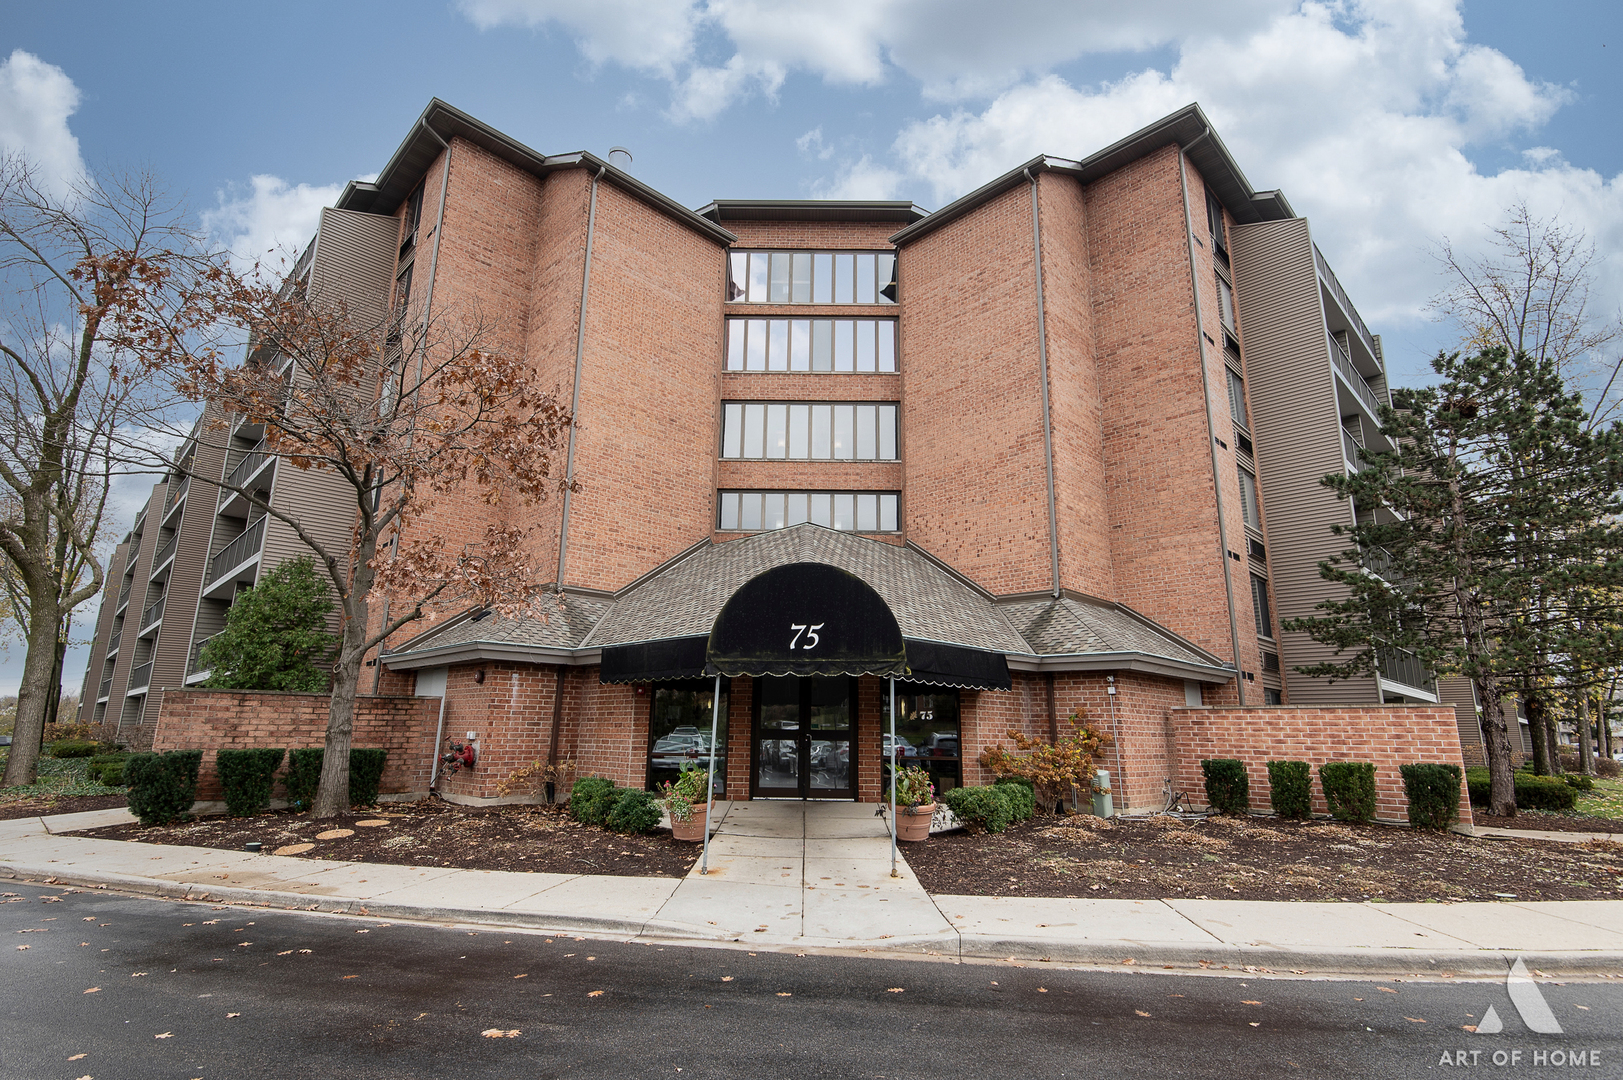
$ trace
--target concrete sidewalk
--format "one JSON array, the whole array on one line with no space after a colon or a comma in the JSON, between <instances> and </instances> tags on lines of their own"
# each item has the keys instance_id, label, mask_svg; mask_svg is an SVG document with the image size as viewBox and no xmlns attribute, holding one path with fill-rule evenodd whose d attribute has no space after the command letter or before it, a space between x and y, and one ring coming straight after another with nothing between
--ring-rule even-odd
<instances>
[{"instance_id":1,"label":"concrete sidewalk","mask_svg":"<svg viewBox=\"0 0 1623 1080\"><path fill-rule=\"evenodd\" d=\"M898 878L891 877L889 836L870 804L719 803L720 823L712 839L711 873L675 879L501 872L312 860L242 852L69 837L62 833L132 820L120 810L0 822L0 874L17 879L218 902L443 923L532 928L636 941L684 942L781 951L881 952L901 956L1287 972L1502 976L1515 956L1553 974L1623 974L1623 901L1459 903L1272 903L1241 901L1005 898L927 894L901 859Z\"/></svg>"}]
</instances>

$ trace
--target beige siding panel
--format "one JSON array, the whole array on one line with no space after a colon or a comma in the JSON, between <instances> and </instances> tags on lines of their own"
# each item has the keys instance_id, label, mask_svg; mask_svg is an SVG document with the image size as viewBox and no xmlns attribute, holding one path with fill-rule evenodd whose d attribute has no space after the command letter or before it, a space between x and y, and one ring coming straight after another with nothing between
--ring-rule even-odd
<instances>
[{"instance_id":1,"label":"beige siding panel","mask_svg":"<svg viewBox=\"0 0 1623 1080\"><path fill-rule=\"evenodd\" d=\"M388 309L398 252L400 218L327 208L323 210L311 271L311 296L343 300L363 325L381 322Z\"/></svg>"},{"instance_id":2,"label":"beige siding panel","mask_svg":"<svg viewBox=\"0 0 1623 1080\"><path fill-rule=\"evenodd\" d=\"M164 619L157 642L152 685L159 688L183 686L203 580L206 573L219 490L204 479L222 476L226 455L223 444L224 432L209 432L207 422L201 426L193 470L199 475L189 483L179 515L178 537L174 561L169 572ZM158 716L155 704L147 711L148 719Z\"/></svg>"},{"instance_id":3,"label":"beige siding panel","mask_svg":"<svg viewBox=\"0 0 1623 1080\"><path fill-rule=\"evenodd\" d=\"M1318 564L1344 546L1330 531L1331 524L1351 522L1351 509L1318 482L1324 475L1344 469L1335 389L1328 351L1323 311L1307 220L1297 219L1233 227L1230 235L1237 304L1245 321L1244 362L1266 529L1270 577L1280 620L1313 615L1318 602L1336 595L1336 587L1319 577ZM1331 650L1300 633L1285 632L1279 648L1290 703L1301 707L1370 703L1379 701L1373 678L1332 682L1304 677L1291 669L1332 659Z\"/></svg>"}]
</instances>

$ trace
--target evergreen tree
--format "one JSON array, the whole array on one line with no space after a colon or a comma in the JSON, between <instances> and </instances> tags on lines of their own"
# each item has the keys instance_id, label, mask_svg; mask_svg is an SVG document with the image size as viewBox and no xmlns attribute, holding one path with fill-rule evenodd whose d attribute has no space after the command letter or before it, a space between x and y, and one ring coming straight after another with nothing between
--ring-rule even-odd
<instances>
[{"instance_id":1,"label":"evergreen tree","mask_svg":"<svg viewBox=\"0 0 1623 1080\"><path fill-rule=\"evenodd\" d=\"M1382 408L1382 429L1399 449L1367 455L1368 468L1353 475L1331 474L1322 482L1353 503L1355 525L1335 527L1353 546L1320 566L1321 575L1346 587L1345 598L1320 604L1323 616L1293 621L1290 626L1351 656L1300 670L1309 675L1336 677L1373 673L1387 651L1412 651L1433 673L1465 676L1474 683L1492 780L1491 813L1515 814L1510 740L1501 705L1505 685L1581 672L1615 647L1617 617L1597 618L1593 598L1623 585L1623 530L1617 522L1623 473L1623 429L1591 425L1581 397L1567 388L1555 363L1493 346L1471 356L1441 355L1433 363L1440 385L1394 392L1395 408Z\"/></svg>"},{"instance_id":2,"label":"evergreen tree","mask_svg":"<svg viewBox=\"0 0 1623 1080\"><path fill-rule=\"evenodd\" d=\"M208 688L325 693L330 687L330 667L337 639L327 628L327 619L335 607L328 584L317 574L311 557L302 557L282 563L255 586L238 596L228 612L224 629L208 640L202 651L199 664L211 674L201 685Z\"/></svg>"}]
</instances>

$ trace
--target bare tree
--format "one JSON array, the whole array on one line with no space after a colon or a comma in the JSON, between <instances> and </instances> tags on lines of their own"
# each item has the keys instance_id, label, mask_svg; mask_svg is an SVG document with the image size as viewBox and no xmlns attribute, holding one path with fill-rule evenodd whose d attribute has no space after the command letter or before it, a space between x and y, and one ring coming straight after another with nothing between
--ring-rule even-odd
<instances>
[{"instance_id":1,"label":"bare tree","mask_svg":"<svg viewBox=\"0 0 1623 1080\"><path fill-rule=\"evenodd\" d=\"M278 281L221 272L197 298L217 325L238 328L247 343L247 362L231 363L225 343L198 345L180 325L147 362L172 374L181 393L212 406L206 415L229 415L264 426L263 450L291 468L319 471L334 479L355 517L345 545L325 540L296 507L280 505L262 493L198 474L191 478L233 490L294 531L332 584L342 619L320 781L311 812L319 818L348 810L348 764L358 684L365 656L397 630L415 621L480 604L510 615L540 615L542 589L531 573L528 527L514 523L512 511L564 487L555 465L570 423L568 408L554 393L534 390L526 363L487 349L495 328L476 313L438 315L427 323L399 309L382 320L367 318L345 302L311 294L303 279ZM490 507L491 522L470 538L436 526L432 509L444 498ZM200 431L199 438L227 439L228 431Z\"/></svg>"},{"instance_id":2,"label":"bare tree","mask_svg":"<svg viewBox=\"0 0 1623 1080\"><path fill-rule=\"evenodd\" d=\"M27 644L13 744L5 772L6 786L33 783L43 726L59 695L60 652L72 610L101 591L105 567L99 544L114 466L111 446L117 432L156 407L148 371L131 356L131 346L142 333L138 312L165 310L185 321L173 302L184 278L203 263L183 211L148 175L78 181L61 194L42 180L24 159L0 158L0 484L0 551L9 562L10 595Z\"/></svg>"}]
</instances>

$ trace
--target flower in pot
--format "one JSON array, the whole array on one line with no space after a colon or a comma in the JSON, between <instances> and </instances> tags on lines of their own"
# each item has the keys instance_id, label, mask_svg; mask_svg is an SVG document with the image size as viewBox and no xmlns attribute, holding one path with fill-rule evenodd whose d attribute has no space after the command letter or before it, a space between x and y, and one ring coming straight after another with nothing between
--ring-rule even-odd
<instances>
[{"instance_id":1,"label":"flower in pot","mask_svg":"<svg viewBox=\"0 0 1623 1080\"><path fill-rule=\"evenodd\" d=\"M930 826L935 810L935 792L928 773L924 768L914 765L897 770L895 781L897 817L895 824L897 839L903 841L921 841L928 838Z\"/></svg>"},{"instance_id":2,"label":"flower in pot","mask_svg":"<svg viewBox=\"0 0 1623 1080\"><path fill-rule=\"evenodd\" d=\"M673 839L689 841L703 841L707 819L711 781L709 769L684 768L676 782L666 781L662 786L661 804L670 817Z\"/></svg>"}]
</instances>

